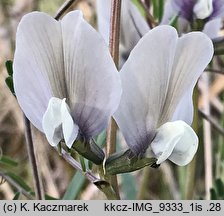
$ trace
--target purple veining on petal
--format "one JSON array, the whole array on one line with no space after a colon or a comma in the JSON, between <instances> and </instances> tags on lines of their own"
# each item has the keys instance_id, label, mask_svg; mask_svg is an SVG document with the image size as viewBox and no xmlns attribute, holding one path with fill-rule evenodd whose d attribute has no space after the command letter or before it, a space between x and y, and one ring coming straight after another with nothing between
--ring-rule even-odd
<instances>
[{"instance_id":1,"label":"purple veining on petal","mask_svg":"<svg viewBox=\"0 0 224 216\"><path fill-rule=\"evenodd\" d=\"M128 137L124 132L123 134L126 138L125 140L133 153L137 156L141 156L145 153L156 134L156 133L155 129L151 129L153 130L146 131L139 133L139 136L135 139L133 135L132 139L128 139Z\"/></svg>"},{"instance_id":2,"label":"purple veining on petal","mask_svg":"<svg viewBox=\"0 0 224 216\"><path fill-rule=\"evenodd\" d=\"M173 3L173 7L179 12L180 12L180 16L184 18L190 22L193 20L193 15L194 17L193 10L194 6L196 2L196 0L173 0L172 3Z\"/></svg>"},{"instance_id":3,"label":"purple veining on petal","mask_svg":"<svg viewBox=\"0 0 224 216\"><path fill-rule=\"evenodd\" d=\"M100 132L106 127L109 120L108 115L104 114L107 112L101 110L94 107L87 106L86 104L76 103L73 110L71 110L71 115L73 116L74 122L78 125L80 130L80 134L87 139L88 139L96 135Z\"/></svg>"}]
</instances>

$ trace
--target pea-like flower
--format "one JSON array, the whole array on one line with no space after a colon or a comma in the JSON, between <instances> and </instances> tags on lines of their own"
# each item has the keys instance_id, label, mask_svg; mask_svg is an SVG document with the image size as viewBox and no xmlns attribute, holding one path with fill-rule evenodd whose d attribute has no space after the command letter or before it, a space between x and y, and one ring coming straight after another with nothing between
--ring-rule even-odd
<instances>
[{"instance_id":1,"label":"pea-like flower","mask_svg":"<svg viewBox=\"0 0 224 216\"><path fill-rule=\"evenodd\" d=\"M179 26L184 32L187 27L187 24L190 23L192 24L196 19L203 20L203 21L205 25L203 29L204 34L205 33L211 38L217 37L217 34L221 27L221 17L223 17L224 13L224 1L222 0L168 0L166 4L163 19L161 23L162 24L168 24L172 17L176 15L179 15Z\"/></svg>"},{"instance_id":2,"label":"pea-like flower","mask_svg":"<svg viewBox=\"0 0 224 216\"><path fill-rule=\"evenodd\" d=\"M121 92L121 85L119 75L111 57L106 44L103 39L83 18L81 12L75 11L67 14L61 21L57 21L46 14L39 12L33 12L23 17L17 29L16 42L16 49L14 59L14 85L17 98L20 105L26 116L33 124L37 128L45 134L49 143L55 147L62 139L70 149L76 139L81 137L87 140L100 133L107 126L109 119L117 108L120 100Z\"/></svg>"},{"instance_id":3,"label":"pea-like flower","mask_svg":"<svg viewBox=\"0 0 224 216\"><path fill-rule=\"evenodd\" d=\"M213 46L211 41L203 32L195 32L189 33L179 38L176 31L172 26L159 26L151 30L143 37L132 51L128 59L122 68L120 73L123 91L120 104L114 116L115 119L130 149L137 155L143 155L147 149L152 149L154 155L157 159L158 165L167 159L179 165L185 165L191 161L198 147L198 137L190 126L193 118L193 110L192 95L193 89L199 77L212 58L213 52Z\"/></svg>"}]
</instances>

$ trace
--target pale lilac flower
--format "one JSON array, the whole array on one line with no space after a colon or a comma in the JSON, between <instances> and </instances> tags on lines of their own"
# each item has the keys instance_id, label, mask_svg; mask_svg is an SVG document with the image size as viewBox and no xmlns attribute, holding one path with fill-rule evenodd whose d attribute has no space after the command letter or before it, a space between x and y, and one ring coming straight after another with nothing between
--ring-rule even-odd
<instances>
[{"instance_id":1,"label":"pale lilac flower","mask_svg":"<svg viewBox=\"0 0 224 216\"><path fill-rule=\"evenodd\" d=\"M88 140L99 133L106 128L109 119L116 110L120 100L121 92L121 88L120 79L105 42L99 35L83 18L81 12L75 11L67 14L60 22L45 14L40 12L33 12L23 17L18 27L16 38L16 48L13 67L14 69L14 83L16 95L19 103L26 116L33 124L37 128L45 134L50 144L54 147L64 138L66 145L70 148L75 140L81 137Z\"/></svg>"},{"instance_id":2,"label":"pale lilac flower","mask_svg":"<svg viewBox=\"0 0 224 216\"><path fill-rule=\"evenodd\" d=\"M213 46L211 41L204 33L198 32L189 33L179 38L175 29L169 26L159 26L151 30L143 37L132 51L128 59L120 71L123 91L120 104L114 116L115 119L130 149L137 155L143 155L147 149L152 149L157 160L158 165L168 159L179 165L185 165L191 161L198 147L198 137L190 126L193 116L192 91L199 77L212 58L213 52Z\"/></svg>"},{"instance_id":3,"label":"pale lilac flower","mask_svg":"<svg viewBox=\"0 0 224 216\"><path fill-rule=\"evenodd\" d=\"M189 23L192 23L194 20L199 19L204 20L205 25L203 31L205 33L211 38L216 38L221 27L221 19L224 15L224 0L167 0L165 7L163 19L162 18L161 24L168 24L172 18L173 17L177 15L179 15L179 23L178 27L180 28L180 32L186 32L186 29L189 28Z\"/></svg>"}]
</instances>

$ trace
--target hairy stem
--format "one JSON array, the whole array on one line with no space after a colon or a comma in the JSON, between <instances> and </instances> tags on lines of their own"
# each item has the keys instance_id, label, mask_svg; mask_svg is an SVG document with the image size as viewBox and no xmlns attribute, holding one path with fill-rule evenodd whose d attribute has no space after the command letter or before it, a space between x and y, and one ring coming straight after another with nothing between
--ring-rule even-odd
<instances>
[{"instance_id":1,"label":"hairy stem","mask_svg":"<svg viewBox=\"0 0 224 216\"><path fill-rule=\"evenodd\" d=\"M118 68L119 62L119 49L120 29L120 25L121 5L121 0L112 0L111 5L111 16L110 31L109 46L111 55L117 68ZM115 152L116 152L116 137L117 127L116 122L112 119L111 119L107 132L106 149L106 153L107 157L108 157ZM114 175L110 177L110 182L115 191L117 195L117 199L120 199L118 187L117 179L116 175Z\"/></svg>"},{"instance_id":2,"label":"hairy stem","mask_svg":"<svg viewBox=\"0 0 224 216\"><path fill-rule=\"evenodd\" d=\"M36 157L34 152L34 148L32 136L31 127L29 120L24 115L25 129L25 133L27 148L28 153L33 173L34 187L35 191L36 199L40 200L44 200L44 195L42 182L38 168L37 163Z\"/></svg>"}]
</instances>

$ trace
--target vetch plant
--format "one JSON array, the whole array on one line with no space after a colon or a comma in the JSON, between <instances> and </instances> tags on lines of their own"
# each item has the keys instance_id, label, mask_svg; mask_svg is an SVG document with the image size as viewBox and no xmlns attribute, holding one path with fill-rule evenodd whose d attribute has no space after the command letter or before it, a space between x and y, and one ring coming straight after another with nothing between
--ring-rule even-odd
<instances>
[{"instance_id":1,"label":"vetch plant","mask_svg":"<svg viewBox=\"0 0 224 216\"><path fill-rule=\"evenodd\" d=\"M102 150L92 142L92 138L106 128L110 117L116 109L120 101L121 89L120 79L107 47L103 40L93 28L82 18L82 14L77 10L66 15L61 21L57 21L44 13L36 12L31 13L23 17L18 27L16 39L16 48L13 67L14 71L13 77L15 90L18 101L22 109L32 124L46 135L48 142L53 146L57 146L63 139L68 148L73 147L82 154L96 163L102 163L104 156ZM85 140L80 144L78 143L72 144L78 139Z\"/></svg>"},{"instance_id":2,"label":"vetch plant","mask_svg":"<svg viewBox=\"0 0 224 216\"><path fill-rule=\"evenodd\" d=\"M131 172L142 168L146 166L157 167L167 159L180 166L188 164L194 156L198 147L198 138L191 126L193 118L193 108L192 97L193 89L202 73L213 57L213 45L208 36L201 32L192 32L179 37L176 30L171 26L163 25L150 29L135 7L130 1L124 0L121 8L121 1L103 1L98 0L99 28L102 37L84 20L80 11L69 12L64 18L58 21L44 13L34 12L25 15L18 26L16 38L16 49L14 57L13 68L14 73L10 72L10 78L7 84L15 91L15 95L21 108L26 116L35 127L44 133L50 145L54 147L59 147L62 157L102 191L110 199L119 199L119 192L116 186L116 174ZM105 151L95 143L94 137L104 130L109 128L112 132L107 132L107 139ZM120 152L113 148L116 143L116 130L120 130L127 144L128 148ZM118 74L119 37L121 40L122 54L127 54L120 65L123 65ZM69 153L73 150L96 165L86 167L84 159L80 156L80 163L76 161L76 155ZM206 14L212 13L214 4L205 10L200 0L195 10L202 7ZM114 129L111 124L107 125L112 116L119 127ZM111 29L109 34L109 10L112 2ZM121 29L119 23L119 9L121 9L121 19ZM110 139L111 134L115 135L115 139ZM110 53L108 48L110 35ZM124 30L128 27L128 31Z\"/></svg>"}]
</instances>

